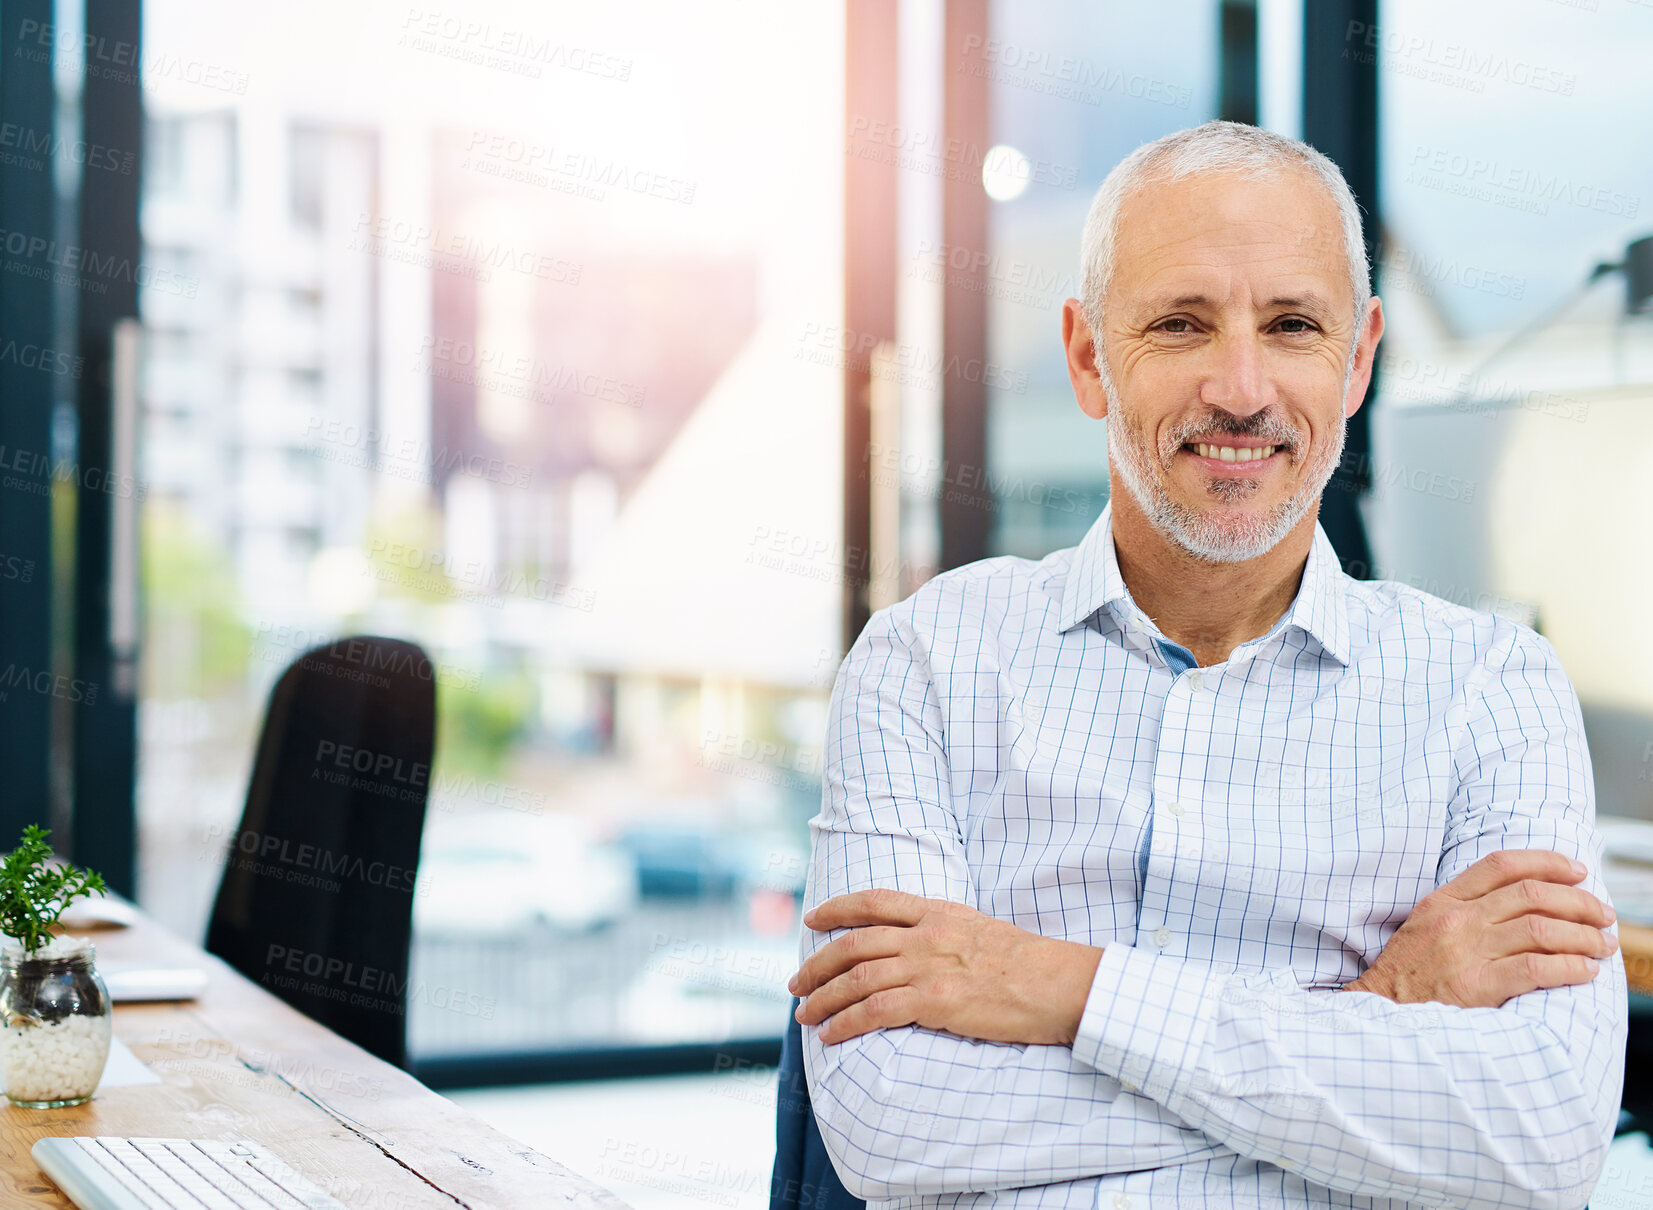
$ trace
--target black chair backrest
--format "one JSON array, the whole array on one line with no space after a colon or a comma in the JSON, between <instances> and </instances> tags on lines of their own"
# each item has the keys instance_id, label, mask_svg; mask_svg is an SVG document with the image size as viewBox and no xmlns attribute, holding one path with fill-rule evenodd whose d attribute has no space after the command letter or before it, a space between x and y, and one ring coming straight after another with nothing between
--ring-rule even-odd
<instances>
[{"instance_id":1,"label":"black chair backrest","mask_svg":"<svg viewBox=\"0 0 1653 1210\"><path fill-rule=\"evenodd\" d=\"M435 667L418 645L385 638L355 635L305 653L284 672L272 692L239 830L233 842L206 935L206 948L299 1010L389 1062L404 1066L413 896L434 751Z\"/></svg>"},{"instance_id":2,"label":"black chair backrest","mask_svg":"<svg viewBox=\"0 0 1653 1210\"><path fill-rule=\"evenodd\" d=\"M801 1026L790 1013L780 1058L777 1103L777 1149L771 1184L770 1210L864 1210L866 1203L853 1195L843 1185L830 1159L813 1113L802 1056ZM796 1012L798 999L792 999L792 1013Z\"/></svg>"}]
</instances>

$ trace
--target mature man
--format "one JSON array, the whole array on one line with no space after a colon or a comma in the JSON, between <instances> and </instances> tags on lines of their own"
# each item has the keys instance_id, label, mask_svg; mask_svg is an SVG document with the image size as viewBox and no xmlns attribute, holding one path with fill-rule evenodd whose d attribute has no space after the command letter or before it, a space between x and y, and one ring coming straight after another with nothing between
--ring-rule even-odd
<instances>
[{"instance_id":1,"label":"mature man","mask_svg":"<svg viewBox=\"0 0 1653 1210\"><path fill-rule=\"evenodd\" d=\"M1627 1011L1624 974L1600 880L1591 773L1576 698L1549 643L1524 627L1394 584L1347 578L1316 519L1320 494L1341 456L1345 420L1363 400L1384 320L1369 287L1356 206L1336 166L1303 144L1235 123L1211 123L1140 148L1109 175L1091 207L1083 240L1084 302L1066 301L1062 335L1080 408L1107 425L1113 499L1081 544L1039 561L994 558L942 575L872 620L845 660L834 691L797 992L811 1094L834 1167L857 1196L923 1206L1583 1206L1599 1174L1620 1102Z\"/></svg>"}]
</instances>

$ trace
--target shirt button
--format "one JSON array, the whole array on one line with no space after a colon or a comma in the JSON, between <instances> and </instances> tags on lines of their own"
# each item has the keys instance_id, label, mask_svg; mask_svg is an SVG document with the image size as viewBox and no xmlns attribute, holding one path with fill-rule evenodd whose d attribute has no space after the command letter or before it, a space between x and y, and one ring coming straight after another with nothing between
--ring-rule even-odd
<instances>
[{"instance_id":1,"label":"shirt button","mask_svg":"<svg viewBox=\"0 0 1653 1210\"><path fill-rule=\"evenodd\" d=\"M1121 1088L1128 1093L1135 1094L1139 1093L1139 1088L1135 1085L1126 1081L1121 1081Z\"/></svg>"},{"instance_id":2,"label":"shirt button","mask_svg":"<svg viewBox=\"0 0 1653 1210\"><path fill-rule=\"evenodd\" d=\"M1169 945L1171 938L1171 931L1166 927L1161 927L1154 932L1153 939L1155 944L1162 949Z\"/></svg>"},{"instance_id":3,"label":"shirt button","mask_svg":"<svg viewBox=\"0 0 1653 1210\"><path fill-rule=\"evenodd\" d=\"M1130 1210L1131 1204L1131 1200L1129 1196L1123 1193L1117 1193L1112 1197L1114 1210Z\"/></svg>"},{"instance_id":4,"label":"shirt button","mask_svg":"<svg viewBox=\"0 0 1653 1210\"><path fill-rule=\"evenodd\" d=\"M1182 817L1185 813L1185 807L1179 802L1171 802L1168 807L1169 812L1176 817Z\"/></svg>"},{"instance_id":5,"label":"shirt button","mask_svg":"<svg viewBox=\"0 0 1653 1210\"><path fill-rule=\"evenodd\" d=\"M1277 1167L1286 1170L1290 1170L1293 1166L1292 1161L1287 1158L1281 1157L1275 1161Z\"/></svg>"}]
</instances>

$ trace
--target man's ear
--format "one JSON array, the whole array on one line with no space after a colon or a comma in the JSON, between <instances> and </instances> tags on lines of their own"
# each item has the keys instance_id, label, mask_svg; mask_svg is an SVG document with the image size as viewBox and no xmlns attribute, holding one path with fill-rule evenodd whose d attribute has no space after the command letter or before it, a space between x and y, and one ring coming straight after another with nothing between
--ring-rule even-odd
<instances>
[{"instance_id":1,"label":"man's ear","mask_svg":"<svg viewBox=\"0 0 1653 1210\"><path fill-rule=\"evenodd\" d=\"M1375 296L1369 302L1365 326L1355 350L1355 363L1353 372L1350 376L1349 391L1343 403L1343 410L1346 418L1352 416L1361 406L1365 398L1375 364L1375 353L1384 329L1384 319L1380 299Z\"/></svg>"},{"instance_id":2,"label":"man's ear","mask_svg":"<svg viewBox=\"0 0 1653 1210\"><path fill-rule=\"evenodd\" d=\"M1080 407L1087 416L1100 420L1106 417L1109 403L1097 368L1098 338L1092 333L1079 300L1069 298L1063 303L1062 336L1070 380Z\"/></svg>"}]
</instances>

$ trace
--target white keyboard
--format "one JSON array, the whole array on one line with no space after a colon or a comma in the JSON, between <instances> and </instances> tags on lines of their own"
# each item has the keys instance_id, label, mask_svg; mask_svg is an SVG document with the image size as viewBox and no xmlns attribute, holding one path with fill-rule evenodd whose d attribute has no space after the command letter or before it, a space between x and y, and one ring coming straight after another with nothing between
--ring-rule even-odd
<instances>
[{"instance_id":1,"label":"white keyboard","mask_svg":"<svg viewBox=\"0 0 1653 1210\"><path fill-rule=\"evenodd\" d=\"M343 1205L263 1148L253 1143L151 1138L85 1137L54 1137L39 1139L30 1150L35 1160L79 1210L347 1210Z\"/></svg>"}]
</instances>

